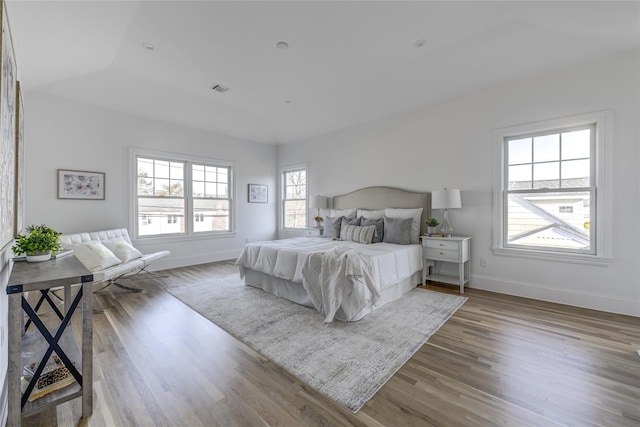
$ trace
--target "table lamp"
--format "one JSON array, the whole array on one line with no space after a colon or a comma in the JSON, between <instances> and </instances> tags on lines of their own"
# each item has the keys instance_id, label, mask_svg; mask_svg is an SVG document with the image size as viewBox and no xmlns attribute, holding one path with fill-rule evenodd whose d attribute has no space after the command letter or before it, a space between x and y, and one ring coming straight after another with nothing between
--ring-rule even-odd
<instances>
[{"instance_id":1,"label":"table lamp","mask_svg":"<svg viewBox=\"0 0 640 427\"><path fill-rule=\"evenodd\" d=\"M447 237L451 237L453 233L453 229L448 218L448 209L461 208L461 198L459 189L455 189L447 190L446 188L443 190L436 190L432 191L432 209L444 209L443 222L441 229L442 234Z\"/></svg>"},{"instance_id":2,"label":"table lamp","mask_svg":"<svg viewBox=\"0 0 640 427\"><path fill-rule=\"evenodd\" d=\"M319 210L322 209L326 209L328 205L328 198L323 196L318 195L310 197L309 206L310 209L317 209L317 215L315 216L319 217ZM316 226L320 228L320 222L316 221Z\"/></svg>"}]
</instances>

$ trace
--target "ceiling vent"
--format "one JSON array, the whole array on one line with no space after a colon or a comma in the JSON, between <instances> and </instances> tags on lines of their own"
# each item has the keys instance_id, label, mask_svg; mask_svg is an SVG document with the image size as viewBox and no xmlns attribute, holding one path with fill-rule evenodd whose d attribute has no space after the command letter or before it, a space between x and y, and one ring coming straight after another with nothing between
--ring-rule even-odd
<instances>
[{"instance_id":1,"label":"ceiling vent","mask_svg":"<svg viewBox=\"0 0 640 427\"><path fill-rule=\"evenodd\" d=\"M229 90L229 88L218 84L217 85L211 86L211 89L219 93L223 93Z\"/></svg>"}]
</instances>

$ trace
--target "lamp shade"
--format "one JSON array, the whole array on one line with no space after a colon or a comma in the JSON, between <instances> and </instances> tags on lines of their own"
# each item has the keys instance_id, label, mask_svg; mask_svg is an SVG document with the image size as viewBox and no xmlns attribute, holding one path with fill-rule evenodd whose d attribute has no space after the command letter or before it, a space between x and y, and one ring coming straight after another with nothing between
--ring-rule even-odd
<instances>
[{"instance_id":1,"label":"lamp shade","mask_svg":"<svg viewBox=\"0 0 640 427\"><path fill-rule=\"evenodd\" d=\"M455 189L447 190L446 188L443 190L436 190L432 191L432 209L444 209L461 208L461 198L459 189Z\"/></svg>"},{"instance_id":2,"label":"lamp shade","mask_svg":"<svg viewBox=\"0 0 640 427\"><path fill-rule=\"evenodd\" d=\"M328 204L328 198L323 196L317 195L318 196L314 196L310 197L309 204L309 208L312 209L326 209Z\"/></svg>"}]
</instances>

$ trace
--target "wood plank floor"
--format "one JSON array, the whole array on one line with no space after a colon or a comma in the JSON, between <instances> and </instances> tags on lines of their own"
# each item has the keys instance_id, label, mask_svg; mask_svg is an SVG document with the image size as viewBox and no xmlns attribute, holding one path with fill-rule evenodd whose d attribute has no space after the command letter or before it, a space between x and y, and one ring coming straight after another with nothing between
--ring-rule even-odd
<instances>
[{"instance_id":1,"label":"wood plank floor","mask_svg":"<svg viewBox=\"0 0 640 427\"><path fill-rule=\"evenodd\" d=\"M94 294L95 307L103 312L94 314L94 414L83 421L79 398L26 419L24 425L39 426L367 426L461 426L482 425L525 426L640 426L640 331L640 319L469 289L466 295L470 300L393 376L356 416L313 390L175 299L161 288L164 284L202 282L237 272L231 261L164 271L168 277L129 280L127 284L143 287L144 293L130 293L112 287Z\"/></svg>"}]
</instances>

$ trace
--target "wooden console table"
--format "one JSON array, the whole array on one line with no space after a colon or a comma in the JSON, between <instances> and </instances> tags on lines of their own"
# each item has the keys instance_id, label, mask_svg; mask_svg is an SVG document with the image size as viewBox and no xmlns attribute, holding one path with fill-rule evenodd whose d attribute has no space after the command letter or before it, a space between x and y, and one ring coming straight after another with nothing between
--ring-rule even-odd
<instances>
[{"instance_id":1,"label":"wooden console table","mask_svg":"<svg viewBox=\"0 0 640 427\"><path fill-rule=\"evenodd\" d=\"M82 397L82 418L92 415L93 400L92 309L92 291L93 275L74 255L39 263L15 262L6 290L8 297L8 412L7 426L20 426L22 417L78 397ZM28 399L45 364L54 352L75 378L74 383L32 401ZM66 329L81 301L82 330L80 347L76 340L72 328ZM35 362L36 371L23 394L21 390L21 378L25 364ZM51 326L51 322L47 319L47 326L37 312L43 304L51 309L60 321L58 325ZM63 288L64 296L64 313L60 312L51 298L51 288ZM39 291L40 298L34 309L23 294L30 291ZM80 285L75 297L71 297L73 285ZM24 312L28 317L28 322L24 323ZM28 329L32 322L34 328ZM81 365L81 372L76 368Z\"/></svg>"}]
</instances>

